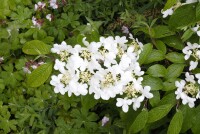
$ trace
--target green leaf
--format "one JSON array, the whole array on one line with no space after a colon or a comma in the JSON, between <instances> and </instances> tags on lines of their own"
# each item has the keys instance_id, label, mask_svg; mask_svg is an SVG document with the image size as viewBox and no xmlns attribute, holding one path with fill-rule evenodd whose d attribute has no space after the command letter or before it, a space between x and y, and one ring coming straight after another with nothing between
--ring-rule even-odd
<instances>
[{"instance_id":1,"label":"green leaf","mask_svg":"<svg viewBox=\"0 0 200 134\"><path fill-rule=\"evenodd\" d=\"M165 76L167 71L165 67L164 66L159 64L156 64L148 68L147 72L145 72L151 76L156 77L164 77Z\"/></svg>"},{"instance_id":2,"label":"green leaf","mask_svg":"<svg viewBox=\"0 0 200 134\"><path fill-rule=\"evenodd\" d=\"M146 59L144 63L144 64L148 64L153 62L160 61L166 58L165 57L165 56L162 51L153 49Z\"/></svg>"},{"instance_id":3,"label":"green leaf","mask_svg":"<svg viewBox=\"0 0 200 134\"><path fill-rule=\"evenodd\" d=\"M163 91L168 91L176 89L175 82L175 81L179 80L176 78L173 78L169 79L163 83L164 87L163 86Z\"/></svg>"},{"instance_id":4,"label":"green leaf","mask_svg":"<svg viewBox=\"0 0 200 134\"><path fill-rule=\"evenodd\" d=\"M22 49L22 50L25 54L32 55L41 55L48 54L50 53L50 49L46 44L41 41L37 40L31 40L33 41L26 42Z\"/></svg>"},{"instance_id":5,"label":"green leaf","mask_svg":"<svg viewBox=\"0 0 200 134\"><path fill-rule=\"evenodd\" d=\"M140 54L138 62L141 64L139 65L143 64L148 57L152 50L153 46L153 45L149 43L149 44L144 45L143 50Z\"/></svg>"},{"instance_id":6,"label":"green leaf","mask_svg":"<svg viewBox=\"0 0 200 134\"><path fill-rule=\"evenodd\" d=\"M158 25L160 26L157 26L153 28L152 27L153 33L153 35L150 35L154 38L161 38L173 35L176 33L174 32L172 32L168 27L163 25Z\"/></svg>"},{"instance_id":7,"label":"green leaf","mask_svg":"<svg viewBox=\"0 0 200 134\"><path fill-rule=\"evenodd\" d=\"M164 104L166 105L162 105L152 109L152 110L149 111L148 122L149 123L151 123L159 120L168 114L172 107L172 105L170 104Z\"/></svg>"},{"instance_id":8,"label":"green leaf","mask_svg":"<svg viewBox=\"0 0 200 134\"><path fill-rule=\"evenodd\" d=\"M29 75L28 76L27 81L27 85L31 87L37 87L41 85L47 80L50 75L52 71L52 65L53 67L52 63L46 63L48 64L44 64L40 66L36 69Z\"/></svg>"},{"instance_id":9,"label":"green leaf","mask_svg":"<svg viewBox=\"0 0 200 134\"><path fill-rule=\"evenodd\" d=\"M155 45L157 49L162 51L164 55L165 53L166 55L167 48L166 50L166 46L162 41L158 40L156 42L155 40Z\"/></svg>"},{"instance_id":10,"label":"green leaf","mask_svg":"<svg viewBox=\"0 0 200 134\"><path fill-rule=\"evenodd\" d=\"M197 113L193 115L192 128L191 129L193 134L199 134L200 130L200 120L199 122L200 118L200 111L199 107L196 108L198 108L196 112L197 112ZM189 117L190 118L192 118L191 114ZM196 110L196 109L195 108L195 110Z\"/></svg>"},{"instance_id":11,"label":"green leaf","mask_svg":"<svg viewBox=\"0 0 200 134\"><path fill-rule=\"evenodd\" d=\"M158 104L158 106L164 105L167 104L171 104L172 106L175 105L177 100L176 99L175 93L173 91L172 93L165 95Z\"/></svg>"},{"instance_id":12,"label":"green leaf","mask_svg":"<svg viewBox=\"0 0 200 134\"><path fill-rule=\"evenodd\" d=\"M183 42L184 42L190 38L193 34L194 33L191 29L187 29L184 33L181 38Z\"/></svg>"},{"instance_id":13,"label":"green leaf","mask_svg":"<svg viewBox=\"0 0 200 134\"><path fill-rule=\"evenodd\" d=\"M164 7L163 9L164 11L170 8L177 3L177 0L167 0L167 2Z\"/></svg>"},{"instance_id":14,"label":"green leaf","mask_svg":"<svg viewBox=\"0 0 200 134\"><path fill-rule=\"evenodd\" d=\"M2 38L7 39L9 37L9 33L8 33L7 29L3 28L0 28L0 32L1 30L0 35L0 40Z\"/></svg>"},{"instance_id":15,"label":"green leaf","mask_svg":"<svg viewBox=\"0 0 200 134\"><path fill-rule=\"evenodd\" d=\"M143 110L136 118L130 128L131 133L136 133L142 130L145 126L147 122L148 118L148 111L147 110Z\"/></svg>"},{"instance_id":16,"label":"green leaf","mask_svg":"<svg viewBox=\"0 0 200 134\"><path fill-rule=\"evenodd\" d=\"M151 88L151 90L159 90L163 88L163 84L161 79L159 78L152 77L148 75L144 76L143 79L142 84L145 86L150 86Z\"/></svg>"},{"instance_id":17,"label":"green leaf","mask_svg":"<svg viewBox=\"0 0 200 134\"><path fill-rule=\"evenodd\" d=\"M172 53L168 53L166 56L166 60L167 59L172 62L175 63L185 63L184 54L176 52L170 52Z\"/></svg>"},{"instance_id":18,"label":"green leaf","mask_svg":"<svg viewBox=\"0 0 200 134\"><path fill-rule=\"evenodd\" d=\"M181 111L180 111L176 112L176 113L173 117L168 128L167 134L179 134L182 127L183 119L183 115Z\"/></svg>"},{"instance_id":19,"label":"green leaf","mask_svg":"<svg viewBox=\"0 0 200 134\"><path fill-rule=\"evenodd\" d=\"M151 91L153 95L153 99L152 97L149 101L152 107L154 107L159 103L160 99L160 95L159 91Z\"/></svg>"},{"instance_id":20,"label":"green leaf","mask_svg":"<svg viewBox=\"0 0 200 134\"><path fill-rule=\"evenodd\" d=\"M165 77L167 79L176 78L180 76L184 68L185 64L174 64L170 65L167 69L167 73Z\"/></svg>"},{"instance_id":21,"label":"green leaf","mask_svg":"<svg viewBox=\"0 0 200 134\"><path fill-rule=\"evenodd\" d=\"M172 27L178 28L179 27L183 27L191 24L196 22L197 21L196 18L196 13L195 11L196 3L192 4L187 4L183 5L176 9L172 15L169 20L169 25Z\"/></svg>"},{"instance_id":22,"label":"green leaf","mask_svg":"<svg viewBox=\"0 0 200 134\"><path fill-rule=\"evenodd\" d=\"M87 111L89 111L89 109L95 106L98 102L97 99L96 101L92 95L85 95L87 96L82 96L81 99L82 108Z\"/></svg>"},{"instance_id":23,"label":"green leaf","mask_svg":"<svg viewBox=\"0 0 200 134\"><path fill-rule=\"evenodd\" d=\"M170 37L166 37L162 39L163 42L169 46L178 50L182 50L184 47L184 45L181 39L177 36L168 36Z\"/></svg>"},{"instance_id":24,"label":"green leaf","mask_svg":"<svg viewBox=\"0 0 200 134\"><path fill-rule=\"evenodd\" d=\"M199 2L196 8L196 19L199 20L200 20L200 4Z\"/></svg>"},{"instance_id":25,"label":"green leaf","mask_svg":"<svg viewBox=\"0 0 200 134\"><path fill-rule=\"evenodd\" d=\"M186 133L186 131L188 131L193 125L194 120L195 122L195 118L196 112L195 111L196 109L195 108L191 108L187 105L181 105L180 108L181 112L182 110L183 115L184 119L183 117L183 122L182 126L181 133Z\"/></svg>"}]
</instances>

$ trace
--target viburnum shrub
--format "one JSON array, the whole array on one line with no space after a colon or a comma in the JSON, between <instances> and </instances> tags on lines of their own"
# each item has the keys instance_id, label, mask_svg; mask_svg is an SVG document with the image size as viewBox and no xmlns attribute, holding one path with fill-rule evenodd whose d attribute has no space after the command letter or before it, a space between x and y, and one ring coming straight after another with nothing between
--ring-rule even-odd
<instances>
[{"instance_id":1,"label":"viburnum shrub","mask_svg":"<svg viewBox=\"0 0 200 134\"><path fill-rule=\"evenodd\" d=\"M100 37L99 42L93 42L89 43L84 36L83 43L86 47L82 47L77 43L72 49L71 45L67 45L64 41L60 44L55 44L51 51L59 55L59 58L55 60L54 69L59 71L59 74L57 76L53 75L50 84L55 86L54 92L64 94L67 92L69 97L73 94L77 96L82 95L90 94L94 93L94 98L97 99L109 100L111 98L117 98L117 106L122 108L124 112L128 112L128 106L133 103L133 109L135 110L140 107L140 103L146 98L151 98L154 96L150 92L150 87L148 86L143 87L141 83L143 79L142 75L144 74L138 62L139 56L143 48L143 44L132 37L130 33L130 39L129 43L125 36L121 37L118 36L114 37L110 36L105 38L106 37ZM116 97L117 95L121 96Z\"/></svg>"},{"instance_id":2,"label":"viburnum shrub","mask_svg":"<svg viewBox=\"0 0 200 134\"><path fill-rule=\"evenodd\" d=\"M0 134L9 133L36 133L41 134L45 133L64 134L115 134L119 133L128 134L138 133L147 134L159 134L163 133L172 134L186 134L190 133L199 134L200 130L200 63L200 0L169 0L165 1L159 0L98 0L94 1L90 0L2 0L0 6Z\"/></svg>"}]
</instances>

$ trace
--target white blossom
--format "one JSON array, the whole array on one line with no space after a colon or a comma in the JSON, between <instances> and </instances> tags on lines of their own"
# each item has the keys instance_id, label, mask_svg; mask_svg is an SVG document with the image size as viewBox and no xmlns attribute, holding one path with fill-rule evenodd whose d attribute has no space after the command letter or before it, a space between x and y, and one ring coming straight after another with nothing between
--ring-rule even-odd
<instances>
[{"instance_id":1,"label":"white blossom","mask_svg":"<svg viewBox=\"0 0 200 134\"><path fill-rule=\"evenodd\" d=\"M54 8L52 9L57 9L58 7L57 0L52 0L48 1L50 2L50 7Z\"/></svg>"},{"instance_id":2,"label":"white blossom","mask_svg":"<svg viewBox=\"0 0 200 134\"><path fill-rule=\"evenodd\" d=\"M117 98L117 101L116 106L118 107L122 107L122 109L126 114L128 112L129 106L130 105L132 104L132 100L131 99L123 98L125 99L119 98Z\"/></svg>"},{"instance_id":3,"label":"white blossom","mask_svg":"<svg viewBox=\"0 0 200 134\"><path fill-rule=\"evenodd\" d=\"M52 19L52 15L51 14L47 14L46 16L46 20L47 18L50 22Z\"/></svg>"},{"instance_id":4,"label":"white blossom","mask_svg":"<svg viewBox=\"0 0 200 134\"><path fill-rule=\"evenodd\" d=\"M171 9L168 9L164 11L162 9L161 13L163 14L163 18L165 18L170 15L172 15L174 11L173 12L173 8L169 8Z\"/></svg>"}]
</instances>

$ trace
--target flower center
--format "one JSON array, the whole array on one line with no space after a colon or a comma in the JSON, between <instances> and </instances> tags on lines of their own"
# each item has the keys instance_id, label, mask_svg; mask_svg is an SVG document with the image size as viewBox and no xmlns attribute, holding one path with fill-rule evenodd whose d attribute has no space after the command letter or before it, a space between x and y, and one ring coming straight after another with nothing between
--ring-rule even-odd
<instances>
[{"instance_id":1,"label":"flower center","mask_svg":"<svg viewBox=\"0 0 200 134\"><path fill-rule=\"evenodd\" d=\"M110 72L108 73L104 76L104 81L101 82L101 85L103 88L108 87L114 85L115 81L112 74Z\"/></svg>"},{"instance_id":2,"label":"flower center","mask_svg":"<svg viewBox=\"0 0 200 134\"><path fill-rule=\"evenodd\" d=\"M67 51L62 51L60 54L61 61L65 61L63 60L67 61L70 55Z\"/></svg>"},{"instance_id":3,"label":"flower center","mask_svg":"<svg viewBox=\"0 0 200 134\"><path fill-rule=\"evenodd\" d=\"M79 81L82 83L88 83L90 80L92 76L92 73L91 73L87 70L85 71L80 72L79 77Z\"/></svg>"},{"instance_id":4,"label":"flower center","mask_svg":"<svg viewBox=\"0 0 200 134\"><path fill-rule=\"evenodd\" d=\"M91 60L91 53L87 50L83 50L80 55L80 57L89 61Z\"/></svg>"},{"instance_id":5,"label":"flower center","mask_svg":"<svg viewBox=\"0 0 200 134\"><path fill-rule=\"evenodd\" d=\"M62 76L61 81L63 84L68 85L71 79L69 72L67 72Z\"/></svg>"},{"instance_id":6,"label":"flower center","mask_svg":"<svg viewBox=\"0 0 200 134\"><path fill-rule=\"evenodd\" d=\"M117 55L120 59L123 55L124 53L124 50L120 47L118 47L118 51Z\"/></svg>"},{"instance_id":7,"label":"flower center","mask_svg":"<svg viewBox=\"0 0 200 134\"><path fill-rule=\"evenodd\" d=\"M184 93L185 93L192 96L192 97L196 97L197 94L199 90L198 86L197 86L193 83L189 83L191 84L187 84L184 88L183 91L184 89Z\"/></svg>"},{"instance_id":8,"label":"flower center","mask_svg":"<svg viewBox=\"0 0 200 134\"><path fill-rule=\"evenodd\" d=\"M137 98L140 94L140 92L135 89L133 85L133 83L128 83L125 88L124 94L125 92L128 98Z\"/></svg>"},{"instance_id":9,"label":"flower center","mask_svg":"<svg viewBox=\"0 0 200 134\"><path fill-rule=\"evenodd\" d=\"M108 52L109 51L102 46L99 48L99 53L100 51L101 55L105 56L106 52L107 54Z\"/></svg>"}]
</instances>

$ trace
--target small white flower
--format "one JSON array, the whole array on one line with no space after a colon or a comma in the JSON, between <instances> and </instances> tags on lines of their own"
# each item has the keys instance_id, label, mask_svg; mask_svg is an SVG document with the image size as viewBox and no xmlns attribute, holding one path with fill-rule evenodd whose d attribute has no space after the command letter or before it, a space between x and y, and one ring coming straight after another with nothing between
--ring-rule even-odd
<instances>
[{"instance_id":1,"label":"small white flower","mask_svg":"<svg viewBox=\"0 0 200 134\"><path fill-rule=\"evenodd\" d=\"M199 85L200 83L200 73L196 73L198 74L195 74L195 76L198 80Z\"/></svg>"},{"instance_id":2,"label":"small white flower","mask_svg":"<svg viewBox=\"0 0 200 134\"><path fill-rule=\"evenodd\" d=\"M102 120L102 126L105 126L109 121L109 117L105 116L104 116Z\"/></svg>"},{"instance_id":3,"label":"small white flower","mask_svg":"<svg viewBox=\"0 0 200 134\"><path fill-rule=\"evenodd\" d=\"M190 65L189 69L190 71L195 69L197 67L198 63L197 61L193 62L195 61L190 61Z\"/></svg>"},{"instance_id":4,"label":"small white flower","mask_svg":"<svg viewBox=\"0 0 200 134\"><path fill-rule=\"evenodd\" d=\"M66 71L64 67L66 66L66 63L58 60L57 58L55 61L54 69L57 70L58 70L62 73L65 73Z\"/></svg>"},{"instance_id":5,"label":"small white flower","mask_svg":"<svg viewBox=\"0 0 200 134\"><path fill-rule=\"evenodd\" d=\"M30 74L32 72L28 69L30 68L24 67L23 68L23 72L26 73Z\"/></svg>"},{"instance_id":6,"label":"small white flower","mask_svg":"<svg viewBox=\"0 0 200 134\"><path fill-rule=\"evenodd\" d=\"M143 96L150 99L151 98L153 97L153 94L151 93L150 92L151 87L150 86L146 86L142 89L144 90L141 90Z\"/></svg>"},{"instance_id":7,"label":"small white flower","mask_svg":"<svg viewBox=\"0 0 200 134\"><path fill-rule=\"evenodd\" d=\"M47 14L46 16L46 20L47 18L50 22L52 19L52 15L51 14Z\"/></svg>"},{"instance_id":8,"label":"small white flower","mask_svg":"<svg viewBox=\"0 0 200 134\"><path fill-rule=\"evenodd\" d=\"M198 24L197 26L192 28L192 31L196 33L197 33L198 36L200 36L200 32L199 28L200 26Z\"/></svg>"},{"instance_id":9,"label":"small white flower","mask_svg":"<svg viewBox=\"0 0 200 134\"><path fill-rule=\"evenodd\" d=\"M122 29L122 33L129 34L129 30L128 27L124 26L123 25L121 31Z\"/></svg>"},{"instance_id":10,"label":"small white flower","mask_svg":"<svg viewBox=\"0 0 200 134\"><path fill-rule=\"evenodd\" d=\"M40 22L33 16L32 18L32 22L34 26L39 28L40 29L42 25L42 23L38 23Z\"/></svg>"},{"instance_id":11,"label":"small white flower","mask_svg":"<svg viewBox=\"0 0 200 134\"><path fill-rule=\"evenodd\" d=\"M168 9L164 11L162 9L161 13L163 14L163 18L165 18L170 15L172 15L174 11L173 12L173 8L169 8L171 9Z\"/></svg>"},{"instance_id":12,"label":"small white flower","mask_svg":"<svg viewBox=\"0 0 200 134\"><path fill-rule=\"evenodd\" d=\"M188 4L197 2L199 0L186 0L187 5Z\"/></svg>"},{"instance_id":13,"label":"small white flower","mask_svg":"<svg viewBox=\"0 0 200 134\"><path fill-rule=\"evenodd\" d=\"M123 98L123 99L121 98L117 98L117 101L116 106L118 107L122 107L122 109L126 114L128 112L129 106L130 105L132 104L132 100L131 99Z\"/></svg>"},{"instance_id":14,"label":"small white flower","mask_svg":"<svg viewBox=\"0 0 200 134\"><path fill-rule=\"evenodd\" d=\"M139 96L141 97L135 98L132 99L133 105L133 109L136 110L140 107L141 103L144 99L144 96Z\"/></svg>"},{"instance_id":15,"label":"small white flower","mask_svg":"<svg viewBox=\"0 0 200 134\"><path fill-rule=\"evenodd\" d=\"M58 76L53 75L51 78L50 84L56 87L54 87L54 92L57 93L61 93L63 96L67 90L64 88L65 86L61 81L62 77L63 79L63 74L59 74Z\"/></svg>"},{"instance_id":16,"label":"small white flower","mask_svg":"<svg viewBox=\"0 0 200 134\"><path fill-rule=\"evenodd\" d=\"M44 8L46 4L42 2L39 1L36 5L35 3L35 11L38 10L40 10Z\"/></svg>"},{"instance_id":17,"label":"small white flower","mask_svg":"<svg viewBox=\"0 0 200 134\"><path fill-rule=\"evenodd\" d=\"M186 79L184 79L188 82L190 82L195 83L194 76L189 74L189 72L186 72L185 75Z\"/></svg>"},{"instance_id":18,"label":"small white flower","mask_svg":"<svg viewBox=\"0 0 200 134\"><path fill-rule=\"evenodd\" d=\"M48 1L50 2L50 7L54 8L52 9L57 9L58 7L57 0L52 0Z\"/></svg>"}]
</instances>

